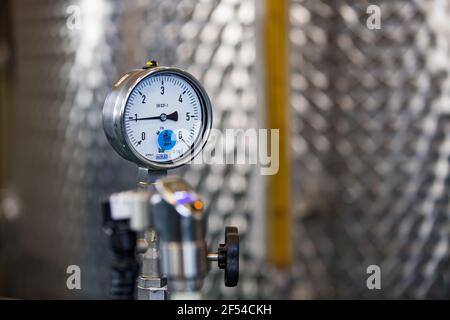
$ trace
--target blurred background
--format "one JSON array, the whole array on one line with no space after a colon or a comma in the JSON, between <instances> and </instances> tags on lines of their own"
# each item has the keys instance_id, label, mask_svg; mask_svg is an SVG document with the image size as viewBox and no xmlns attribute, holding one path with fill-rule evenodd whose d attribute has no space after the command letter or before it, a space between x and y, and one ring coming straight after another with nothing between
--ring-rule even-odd
<instances>
[{"instance_id":1,"label":"blurred background","mask_svg":"<svg viewBox=\"0 0 450 320\"><path fill-rule=\"evenodd\" d=\"M296 299L333 298L369 299L376 298L449 299L450 169L450 2L446 0L142 0L130 1L108 0L0 0L0 296L23 298L107 298L110 258L107 239L101 228L100 199L111 192L132 188L136 182L136 166L121 159L108 144L101 125L101 108L110 87L126 70L142 66L148 58L188 70L204 84L213 102L215 128L280 128L280 171L275 176L261 176L257 165L197 165L176 170L205 197L209 214L209 240L213 248L223 239L223 224L237 225L241 234L241 280L238 288L224 288L221 272L211 272L204 289L208 298L247 298ZM82 269L82 290L68 290L66 268L74 263ZM369 290L366 285L368 265L379 265L382 273L381 290Z\"/></svg>"}]
</instances>

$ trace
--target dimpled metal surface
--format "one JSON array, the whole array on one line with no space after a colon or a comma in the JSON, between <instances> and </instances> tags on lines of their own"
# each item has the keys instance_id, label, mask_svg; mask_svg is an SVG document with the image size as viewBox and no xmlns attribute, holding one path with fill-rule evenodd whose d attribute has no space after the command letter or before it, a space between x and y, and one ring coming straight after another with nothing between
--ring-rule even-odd
<instances>
[{"instance_id":1,"label":"dimpled metal surface","mask_svg":"<svg viewBox=\"0 0 450 320\"><path fill-rule=\"evenodd\" d=\"M283 272L270 269L255 256L255 249L265 245L253 235L265 233L259 226L264 212L255 212L251 195L255 193L258 173L253 166L195 165L176 170L203 195L208 209L211 250L223 239L224 225L237 225L242 236L241 281L238 289L223 288L223 273L213 269L204 287L208 298L449 298L449 187L450 24L450 8L446 0L373 0L292 0L290 6L290 111L293 203L295 226L295 262L291 270ZM142 64L147 57L159 60L162 65L175 65L190 72L204 84L214 107L214 128L256 128L256 118L263 108L257 108L255 60L255 39L261 36L255 26L255 0L199 1L150 0L132 1L46 1L18 0L12 2L16 65L16 79L12 154L13 160L11 192L8 203L19 213L6 215L7 293L11 296L80 298L106 297L109 259L106 238L101 229L98 200L107 193L134 187L137 169L117 155L108 144L101 128L101 107L110 86L123 73ZM82 272L82 291L67 291L65 270L70 263L80 265ZM367 267L373 264L381 266L382 290L367 290ZM381 8L381 30L370 30L366 25L368 7L371 3ZM69 5L79 6L82 19L80 29L68 29Z\"/></svg>"},{"instance_id":2,"label":"dimpled metal surface","mask_svg":"<svg viewBox=\"0 0 450 320\"><path fill-rule=\"evenodd\" d=\"M293 0L290 12L291 67L292 149L295 174L294 191L302 200L295 205L297 260L291 286L285 289L292 297L387 298L449 298L448 256L449 236L449 187L450 123L449 113L450 97L450 24L450 7L448 1L364 1L342 0L335 1ZM366 268L373 264L380 266L382 274L381 290L368 290L366 286ZM378 5L381 10L381 29L370 30L365 24L369 16L366 11L370 4Z\"/></svg>"},{"instance_id":3,"label":"dimpled metal surface","mask_svg":"<svg viewBox=\"0 0 450 320\"><path fill-rule=\"evenodd\" d=\"M176 66L191 73L204 84L213 104L215 128L256 126L251 116L254 112L256 100L253 72L255 56L254 39L254 1L172 1L40 1L20 0L12 2L16 48L17 101L14 107L14 165L11 186L20 201L21 211L17 219L7 222L8 256L8 296L52 298L91 298L106 297L108 292L109 253L107 239L102 230L99 200L110 192L132 188L136 185L137 169L116 154L106 140L101 123L101 109L109 88L126 71L143 65L148 58L158 60L161 65ZM232 224L238 227L243 239L247 236L252 215L247 198L253 166L224 166L194 165L174 172L183 175L206 199L208 213L211 249L215 249L224 236L224 224ZM223 290L223 272L212 268L205 290L208 297L237 297L246 287L250 294L256 294L255 288L245 284L245 270L242 277L244 285L237 289ZM68 290L66 286L66 267L72 264L79 265L82 273L82 290ZM241 261L243 266L250 258L243 241ZM76 19L76 13L81 18L79 28Z\"/></svg>"}]
</instances>

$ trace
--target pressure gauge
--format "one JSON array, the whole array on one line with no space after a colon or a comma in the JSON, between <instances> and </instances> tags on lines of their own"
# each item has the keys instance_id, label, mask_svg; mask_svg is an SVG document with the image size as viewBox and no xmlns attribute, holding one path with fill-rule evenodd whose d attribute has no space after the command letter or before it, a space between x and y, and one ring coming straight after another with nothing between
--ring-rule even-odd
<instances>
[{"instance_id":1,"label":"pressure gauge","mask_svg":"<svg viewBox=\"0 0 450 320\"><path fill-rule=\"evenodd\" d=\"M177 68L156 66L155 62L150 64L146 68L130 71L117 81L105 102L103 109L103 124L106 135L113 148L124 158L149 169L165 170L180 166L190 161L201 151L208 139L212 123L212 109L208 95L200 83L190 74Z\"/></svg>"}]
</instances>

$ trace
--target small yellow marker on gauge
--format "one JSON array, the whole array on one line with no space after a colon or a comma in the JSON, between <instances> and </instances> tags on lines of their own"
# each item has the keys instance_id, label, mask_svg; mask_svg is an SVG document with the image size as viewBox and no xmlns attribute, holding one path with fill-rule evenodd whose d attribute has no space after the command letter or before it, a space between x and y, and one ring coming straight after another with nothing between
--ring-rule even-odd
<instances>
[{"instance_id":1,"label":"small yellow marker on gauge","mask_svg":"<svg viewBox=\"0 0 450 320\"><path fill-rule=\"evenodd\" d=\"M144 67L144 69L146 69L158 66L158 62L154 60L151 60L147 61Z\"/></svg>"}]
</instances>

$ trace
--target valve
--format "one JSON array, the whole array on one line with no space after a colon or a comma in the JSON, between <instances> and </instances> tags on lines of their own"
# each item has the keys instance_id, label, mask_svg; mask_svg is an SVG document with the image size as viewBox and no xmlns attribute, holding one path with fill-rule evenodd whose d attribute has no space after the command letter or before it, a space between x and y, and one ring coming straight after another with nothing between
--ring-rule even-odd
<instances>
[{"instance_id":1,"label":"valve","mask_svg":"<svg viewBox=\"0 0 450 320\"><path fill-rule=\"evenodd\" d=\"M208 260L213 261L217 261L219 269L224 269L224 278L225 286L230 287L238 286L237 285L239 278L239 238L238 229L235 227L227 226L225 229L225 243L219 245L217 253L208 254Z\"/></svg>"},{"instance_id":2,"label":"valve","mask_svg":"<svg viewBox=\"0 0 450 320\"><path fill-rule=\"evenodd\" d=\"M110 236L110 244L113 254L113 263L111 267L111 280L110 295L113 300L130 300L134 299L135 283L139 267L135 256L136 242L136 232L130 228L129 218L125 217L117 217L112 214L110 199L102 202L103 225L106 233Z\"/></svg>"}]
</instances>

